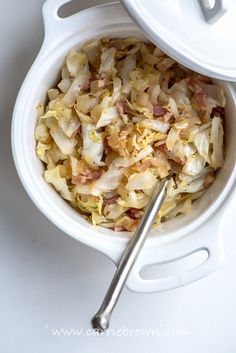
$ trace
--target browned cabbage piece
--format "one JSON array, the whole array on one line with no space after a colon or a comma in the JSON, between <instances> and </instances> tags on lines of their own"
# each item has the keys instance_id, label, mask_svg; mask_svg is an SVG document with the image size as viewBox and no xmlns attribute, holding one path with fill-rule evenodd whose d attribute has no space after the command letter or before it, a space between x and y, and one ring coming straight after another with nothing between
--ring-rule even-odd
<instances>
[{"instance_id":1,"label":"browned cabbage piece","mask_svg":"<svg viewBox=\"0 0 236 353\"><path fill-rule=\"evenodd\" d=\"M224 134L223 127L225 99L223 90L208 79L181 66L152 44L142 42L136 38L112 39L104 38L89 42L78 51L74 49L70 51L65 61L57 87L50 88L48 92L48 101L46 105L39 103L37 107L37 123L35 129L36 153L45 165L44 177L60 194L66 200L88 220L94 224L120 231L134 231L138 224L156 186L161 179L171 176L166 198L154 225L158 226L163 222L190 211L192 203L214 182L216 170L224 164Z\"/></svg>"}]
</instances>

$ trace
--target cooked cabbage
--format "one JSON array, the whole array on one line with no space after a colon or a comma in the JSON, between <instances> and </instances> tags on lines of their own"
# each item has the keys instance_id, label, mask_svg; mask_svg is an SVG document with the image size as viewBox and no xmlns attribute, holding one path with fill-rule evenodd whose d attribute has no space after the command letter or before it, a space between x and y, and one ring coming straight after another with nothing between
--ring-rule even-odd
<instances>
[{"instance_id":1,"label":"cooked cabbage","mask_svg":"<svg viewBox=\"0 0 236 353\"><path fill-rule=\"evenodd\" d=\"M91 223L119 231L135 231L157 185L162 178L171 177L167 190L167 196L153 226L159 226L164 222L191 211L192 204L214 182L216 170L222 167L224 162L224 116L225 98L223 89L213 83L207 78L184 68L166 55L151 43L144 43L133 37L120 39L97 39L85 44L81 50L71 50L65 60L58 83L47 91L47 104L38 103L36 110L37 121L35 129L36 155L45 165L44 179L67 201Z\"/></svg>"},{"instance_id":2,"label":"cooked cabbage","mask_svg":"<svg viewBox=\"0 0 236 353\"><path fill-rule=\"evenodd\" d=\"M127 190L140 190L149 189L156 185L157 185L157 177L149 170L145 170L147 171L132 174L132 175L129 177L128 182L126 185Z\"/></svg>"},{"instance_id":3,"label":"cooked cabbage","mask_svg":"<svg viewBox=\"0 0 236 353\"><path fill-rule=\"evenodd\" d=\"M46 170L44 174L45 179L48 183L52 184L55 188L60 194L63 198L69 201L73 201L73 197L69 189L65 178L61 176L62 165L59 165L54 168L50 170Z\"/></svg>"},{"instance_id":4,"label":"cooked cabbage","mask_svg":"<svg viewBox=\"0 0 236 353\"><path fill-rule=\"evenodd\" d=\"M224 133L223 128L220 117L214 117L212 120L211 133L211 137L210 139L212 144L213 152L212 152L210 165L215 169L216 169L223 166L224 161L223 154L223 137Z\"/></svg>"},{"instance_id":5,"label":"cooked cabbage","mask_svg":"<svg viewBox=\"0 0 236 353\"><path fill-rule=\"evenodd\" d=\"M81 153L81 155L86 162L87 164L93 168L104 165L104 162L102 162L103 151L104 149L102 134L96 130L96 128L94 125L90 124L83 123L82 126L82 131L83 145Z\"/></svg>"},{"instance_id":6,"label":"cooked cabbage","mask_svg":"<svg viewBox=\"0 0 236 353\"><path fill-rule=\"evenodd\" d=\"M118 119L119 115L118 111L116 107L117 106L112 106L114 107L109 107L102 110L101 116L96 125L96 127L97 129L103 127L104 127L114 122Z\"/></svg>"}]
</instances>

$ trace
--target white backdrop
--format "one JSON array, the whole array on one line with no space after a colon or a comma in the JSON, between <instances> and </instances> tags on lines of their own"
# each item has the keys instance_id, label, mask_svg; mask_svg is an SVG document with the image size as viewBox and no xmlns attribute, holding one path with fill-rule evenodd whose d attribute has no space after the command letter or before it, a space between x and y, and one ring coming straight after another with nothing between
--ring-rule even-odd
<instances>
[{"instance_id":1,"label":"white backdrop","mask_svg":"<svg viewBox=\"0 0 236 353\"><path fill-rule=\"evenodd\" d=\"M36 208L29 199L19 181L12 160L10 146L10 127L12 110L17 92L24 77L39 50L43 37L43 26L41 12L42 0L10 0L5 2L1 1L0 46L0 276L1 280L0 293L0 351L5 353L93 352L122 352L197 353L236 353L236 338L235 334L236 316L236 282L235 278L236 260L236 224L235 215L236 199L224 217L224 240L226 252L226 260L219 270L206 278L187 287L163 293L146 295L131 293L126 288L112 317L111 330L108 336L92 337L90 329L90 318L98 308L115 269L113 264L104 256L70 238L54 227ZM104 1L88 0L77 0L77 8L84 8Z\"/></svg>"}]
</instances>

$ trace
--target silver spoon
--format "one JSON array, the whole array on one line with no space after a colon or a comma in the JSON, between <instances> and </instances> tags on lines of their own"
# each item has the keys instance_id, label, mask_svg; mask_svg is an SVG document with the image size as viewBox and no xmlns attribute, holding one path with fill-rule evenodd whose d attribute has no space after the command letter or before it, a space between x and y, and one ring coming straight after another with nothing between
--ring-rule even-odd
<instances>
[{"instance_id":1,"label":"silver spoon","mask_svg":"<svg viewBox=\"0 0 236 353\"><path fill-rule=\"evenodd\" d=\"M135 233L129 243L121 258L120 262L110 285L100 308L96 314L91 320L93 328L99 331L103 331L108 328L109 324L109 320L112 312L116 304L127 279L130 272L133 267L142 248L158 212L159 211L164 200L166 195L166 188L169 180L167 179L160 182L157 187L155 191L139 225Z\"/></svg>"}]
</instances>

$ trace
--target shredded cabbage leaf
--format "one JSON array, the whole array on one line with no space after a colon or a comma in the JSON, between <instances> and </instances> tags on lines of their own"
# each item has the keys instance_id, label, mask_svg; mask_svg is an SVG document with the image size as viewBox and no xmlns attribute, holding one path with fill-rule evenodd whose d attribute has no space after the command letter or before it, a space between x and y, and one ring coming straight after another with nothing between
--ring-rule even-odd
<instances>
[{"instance_id":1,"label":"shredded cabbage leaf","mask_svg":"<svg viewBox=\"0 0 236 353\"><path fill-rule=\"evenodd\" d=\"M102 133L97 131L95 126L91 124L82 123L82 131L83 145L82 149L81 154L83 158L87 163L87 164L93 168L95 167L104 165L104 162L102 162L103 151L104 149L103 142Z\"/></svg>"}]
</instances>

